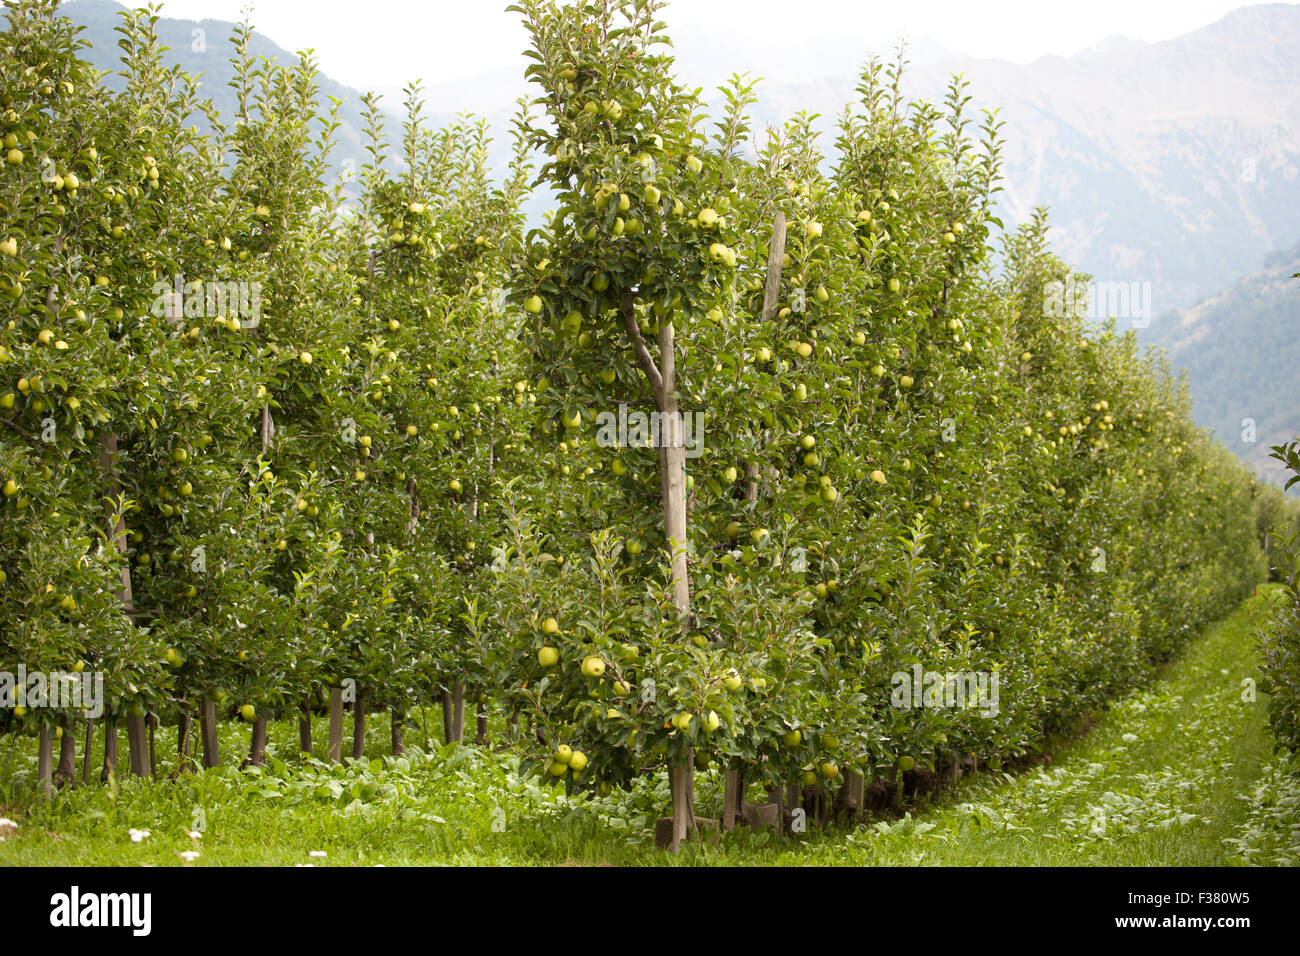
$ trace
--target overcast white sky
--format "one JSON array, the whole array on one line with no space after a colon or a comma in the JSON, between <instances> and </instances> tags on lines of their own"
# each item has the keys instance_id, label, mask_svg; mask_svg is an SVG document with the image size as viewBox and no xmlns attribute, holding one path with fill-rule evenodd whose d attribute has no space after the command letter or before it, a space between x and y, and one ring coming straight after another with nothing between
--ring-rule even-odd
<instances>
[{"instance_id":1,"label":"overcast white sky","mask_svg":"<svg viewBox=\"0 0 1300 956\"><path fill-rule=\"evenodd\" d=\"M930 38L947 48L975 57L994 57L1025 63L1047 54L1072 55L1114 34L1156 42L1205 26L1245 3L1228 0L1088 0L1079 4L1044 0L908 0L887 4L865 0L674 0L664 14L672 36L699 41L713 33L733 57L747 48L766 49L786 38L806 42L822 36L859 39L874 48L892 47L895 37ZM252 7L256 29L289 51L313 48L326 75L357 88L398 87L417 77L431 85L521 65L520 52L527 43L517 15L503 12L508 0L261 0ZM177 18L237 20L248 0L163 0L162 14ZM766 55L756 71L770 79L781 79L781 64Z\"/></svg>"}]
</instances>

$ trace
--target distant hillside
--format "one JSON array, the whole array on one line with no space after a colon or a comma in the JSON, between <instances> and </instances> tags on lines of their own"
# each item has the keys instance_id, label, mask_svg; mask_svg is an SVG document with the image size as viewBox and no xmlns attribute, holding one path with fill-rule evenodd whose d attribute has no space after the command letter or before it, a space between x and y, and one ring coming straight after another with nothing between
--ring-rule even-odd
<instances>
[{"instance_id":1,"label":"distant hillside","mask_svg":"<svg viewBox=\"0 0 1300 956\"><path fill-rule=\"evenodd\" d=\"M1293 239L1300 215L1300 4L1245 7L1198 31L1160 43L1115 39L1072 57L1048 56L1026 65L925 52L905 75L905 89L940 103L948 77L956 71L968 77L973 107L998 107L1005 122L1005 187L1000 210L1009 226L1025 221L1037 205L1050 207L1053 245L1063 258L1103 282L1151 282L1156 313L1188 306L1232 283ZM762 88L762 120L776 123L798 108L821 113L828 140L841 106L853 98L853 74L828 74L824 80Z\"/></svg>"},{"instance_id":2,"label":"distant hillside","mask_svg":"<svg viewBox=\"0 0 1300 956\"><path fill-rule=\"evenodd\" d=\"M234 26L232 22L208 19L197 21L162 17L157 20L156 29L162 44L170 48L165 58L194 76L202 75L202 93L211 99L223 119L234 118L237 108L235 92L228 84L234 74L230 61L233 49L230 39ZM73 0L60 5L60 14L85 28L81 36L91 44L80 54L99 70L116 71L120 66L116 29L121 23L120 13L127 8L111 0ZM332 165L340 169L350 162L352 169L360 168L365 156L361 143L361 91L344 86L322 73L318 75L319 101L326 110L332 96L342 100L341 124L336 133L336 147L331 157ZM249 45L251 55L275 60L286 66L297 62L298 56L261 35L255 35ZM397 117L402 107L400 100L389 96L382 102L389 117ZM400 136L399 121L395 118L387 125L390 140ZM438 126L451 120L450 115L430 113L431 119ZM113 76L105 80L110 87L117 85Z\"/></svg>"},{"instance_id":3,"label":"distant hillside","mask_svg":"<svg viewBox=\"0 0 1300 956\"><path fill-rule=\"evenodd\" d=\"M1167 348L1172 365L1186 370L1195 404L1193 412L1198 424L1213 429L1217 437L1275 483L1282 479L1282 466L1269 458L1269 447L1300 436L1300 280L1291 277L1300 270L1300 243L1289 250L1268 256L1261 271L1245 277L1225 291L1179 313L1166 315L1151 324L1155 340ZM1249 442L1249 426L1242 427L1245 418L1254 421L1255 441Z\"/></svg>"}]
</instances>

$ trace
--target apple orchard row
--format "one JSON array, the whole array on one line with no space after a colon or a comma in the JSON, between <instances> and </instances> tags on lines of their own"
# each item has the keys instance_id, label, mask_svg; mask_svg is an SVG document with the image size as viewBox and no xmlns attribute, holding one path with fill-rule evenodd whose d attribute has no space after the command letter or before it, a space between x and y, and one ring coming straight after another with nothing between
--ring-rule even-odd
<instances>
[{"instance_id":1,"label":"apple orchard row","mask_svg":"<svg viewBox=\"0 0 1300 956\"><path fill-rule=\"evenodd\" d=\"M535 101L518 113L510 168L494 181L482 122L430 129L411 87L401 128L390 129L375 97L363 100L365 164L346 182L334 170L338 115L319 106L313 62L267 66L250 57L246 26L232 37L237 116L216 117L191 78L166 69L146 15L124 14L122 74L110 90L78 55L76 33L47 0L22 0L8 9L0 115L6 151L0 186L0 658L8 669L102 672L108 709L88 734L75 712L0 712L3 730L40 735L44 781L71 780L78 741L124 728L134 772L148 772L147 729L176 724L181 768L218 762L216 723L238 717L250 723L250 762L264 760L269 721L299 719L301 748L339 760L348 710L359 757L367 718L387 710L395 752L424 706L442 704L447 738L461 739L465 707L479 715L478 739L519 752L523 766L577 789L622 787L667 768L673 796L671 846L693 830L693 769L714 764L727 770L727 826L750 792L804 786L860 807L865 784L1019 756L1138 680L1209 616L1243 595L1262 573L1251 477L1191 422L1186 391L1124 331L1044 307L1043 288L1076 276L1049 251L1043 214L1010 232L995 218L1000 138L996 116L970 117L959 80L939 107L900 96L896 66L868 65L829 154L804 114L756 138L743 80L705 104L675 79L653 4L523 4ZM1000 709L891 709L889 675L918 664L931 671L999 672ZM260 290L259 321L154 308L157 284L180 276L181 295L214 282ZM695 413L707 422L698 458L671 440L645 446L597 441L598 415L650 413L670 437ZM553 198L545 225L528 229L520 205L533 188ZM311 740L311 714L329 714L328 740Z\"/></svg>"}]
</instances>

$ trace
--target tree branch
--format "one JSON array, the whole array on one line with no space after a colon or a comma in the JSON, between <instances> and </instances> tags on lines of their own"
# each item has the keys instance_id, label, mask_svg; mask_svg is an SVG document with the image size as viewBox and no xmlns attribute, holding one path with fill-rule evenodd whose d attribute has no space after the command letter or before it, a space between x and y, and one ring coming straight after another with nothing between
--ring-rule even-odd
<instances>
[{"instance_id":1,"label":"tree branch","mask_svg":"<svg viewBox=\"0 0 1300 956\"><path fill-rule=\"evenodd\" d=\"M657 401L661 404L666 396L664 389L664 379L648 349L636 321L633 297L631 293L623 293L621 300L621 309L626 330L641 368L649 381Z\"/></svg>"}]
</instances>

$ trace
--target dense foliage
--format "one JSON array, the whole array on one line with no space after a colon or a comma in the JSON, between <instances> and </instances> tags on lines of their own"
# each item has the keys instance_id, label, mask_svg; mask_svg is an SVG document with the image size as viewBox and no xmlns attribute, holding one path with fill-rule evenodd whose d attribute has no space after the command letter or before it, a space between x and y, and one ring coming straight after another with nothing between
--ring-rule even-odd
<instances>
[{"instance_id":1,"label":"dense foliage","mask_svg":"<svg viewBox=\"0 0 1300 956\"><path fill-rule=\"evenodd\" d=\"M1243 597L1264 573L1252 480L1234 458L1191 424L1187 393L1135 340L1059 307L1052 290L1075 275L1047 249L1045 216L1008 235L990 212L998 184L998 121L988 114L974 129L959 80L939 107L902 98L897 67L867 66L829 160L803 115L756 143L747 116L753 90L737 79L711 129L699 95L676 83L655 3L523 3L538 98L519 118L516 160L503 187L489 182L483 125L429 131L412 88L399 149L390 149L377 102L366 101L369 157L351 204L328 168L335 118L318 114L311 60L286 67L251 58L245 28L234 36L239 116L221 121L182 73L165 71L148 14L125 17L121 93L110 93L77 56L77 38L49 0L21 0L0 40L5 167L0 172L0 665L105 674L107 728L120 718L189 722L241 716L254 726L250 760L261 761L267 719L351 704L359 740L367 710L391 709L396 750L406 713L442 700L453 739L466 697L536 729L508 740L540 772L571 787L615 788L668 765L679 810L690 801L690 768L718 760L754 787L836 788L1019 755L1142 678L1201 623ZM897 706L897 676L914 672L998 677L996 706ZM525 234L519 210L533 150L556 208L543 227ZM699 425L689 450L610 426L641 413ZM76 712L4 710L1 727L51 740ZM206 293L233 285L261 296L254 316ZM214 134L200 137L186 119L205 111ZM332 727L327 756L340 757L341 730Z\"/></svg>"}]
</instances>

